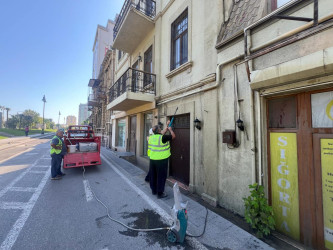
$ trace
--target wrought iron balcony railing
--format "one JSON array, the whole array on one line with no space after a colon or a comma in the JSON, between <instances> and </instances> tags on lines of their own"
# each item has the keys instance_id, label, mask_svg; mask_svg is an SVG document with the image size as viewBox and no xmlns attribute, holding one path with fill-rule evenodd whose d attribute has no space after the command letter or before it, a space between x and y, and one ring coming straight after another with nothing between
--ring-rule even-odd
<instances>
[{"instance_id":1,"label":"wrought iron balcony railing","mask_svg":"<svg viewBox=\"0 0 333 250\"><path fill-rule=\"evenodd\" d=\"M117 19L113 31L113 39L115 39L120 28L131 6L132 6L137 10L141 12L147 16L151 18L154 18L156 14L156 2L153 0L125 0L125 2Z\"/></svg>"},{"instance_id":2,"label":"wrought iron balcony railing","mask_svg":"<svg viewBox=\"0 0 333 250\"><path fill-rule=\"evenodd\" d=\"M95 94L89 94L88 98L88 102L97 102L97 98L96 98Z\"/></svg>"},{"instance_id":3,"label":"wrought iron balcony railing","mask_svg":"<svg viewBox=\"0 0 333 250\"><path fill-rule=\"evenodd\" d=\"M110 89L109 94L109 101L111 102L124 93L128 91L133 92L139 93L156 94L156 75L139 70L133 69L134 68L129 68L113 85Z\"/></svg>"}]
</instances>

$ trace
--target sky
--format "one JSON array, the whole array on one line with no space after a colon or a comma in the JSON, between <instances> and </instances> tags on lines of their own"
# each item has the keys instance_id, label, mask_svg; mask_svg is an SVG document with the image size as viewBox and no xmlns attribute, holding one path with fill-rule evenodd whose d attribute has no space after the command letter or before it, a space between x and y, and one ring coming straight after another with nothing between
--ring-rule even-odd
<instances>
[{"instance_id":1,"label":"sky","mask_svg":"<svg viewBox=\"0 0 333 250\"><path fill-rule=\"evenodd\" d=\"M61 114L59 123L64 123L64 117L71 115L78 117L78 108L80 103L87 103L89 78L92 78L93 45L98 24L106 27L108 19L114 20L116 15L121 9L125 0L11 0L0 0L0 105L10 108L9 116L22 112L27 109L31 109L43 116L43 95L46 99L44 118L52 118L54 122L58 124L59 110Z\"/></svg>"}]
</instances>

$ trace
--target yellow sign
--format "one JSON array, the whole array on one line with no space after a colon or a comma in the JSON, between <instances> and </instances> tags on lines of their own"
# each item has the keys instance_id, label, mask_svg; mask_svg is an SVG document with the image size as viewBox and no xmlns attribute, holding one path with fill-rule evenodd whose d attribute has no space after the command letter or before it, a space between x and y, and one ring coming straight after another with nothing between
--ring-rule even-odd
<instances>
[{"instance_id":1,"label":"yellow sign","mask_svg":"<svg viewBox=\"0 0 333 250\"><path fill-rule=\"evenodd\" d=\"M333 249L333 139L321 139L321 159L322 181L323 205L324 229L325 247L329 249Z\"/></svg>"},{"instance_id":2,"label":"yellow sign","mask_svg":"<svg viewBox=\"0 0 333 250\"><path fill-rule=\"evenodd\" d=\"M299 213L298 177L297 152L297 144L296 133L270 133L271 169L272 204L276 223L276 230L277 230L291 237L296 240L300 240Z\"/></svg>"},{"instance_id":3,"label":"yellow sign","mask_svg":"<svg viewBox=\"0 0 333 250\"><path fill-rule=\"evenodd\" d=\"M331 114L331 110L333 106L333 100L331 101L330 101L326 107L326 114L329 119L333 120L333 118Z\"/></svg>"}]
</instances>

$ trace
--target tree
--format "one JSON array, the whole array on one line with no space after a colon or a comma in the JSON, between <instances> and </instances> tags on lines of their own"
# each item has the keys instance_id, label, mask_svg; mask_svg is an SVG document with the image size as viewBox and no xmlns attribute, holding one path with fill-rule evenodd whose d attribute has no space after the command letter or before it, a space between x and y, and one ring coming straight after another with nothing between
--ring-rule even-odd
<instances>
[{"instance_id":1,"label":"tree","mask_svg":"<svg viewBox=\"0 0 333 250\"><path fill-rule=\"evenodd\" d=\"M7 108L5 106L1 106L0 104L0 110L2 110L2 115L1 120L2 122L1 126L3 126L4 122L4 110Z\"/></svg>"},{"instance_id":2,"label":"tree","mask_svg":"<svg viewBox=\"0 0 333 250\"><path fill-rule=\"evenodd\" d=\"M8 106L6 109L7 113L7 117L6 121L8 121L5 123L9 123L8 122L9 111L11 110ZM8 125L7 124L7 126L8 126Z\"/></svg>"},{"instance_id":3,"label":"tree","mask_svg":"<svg viewBox=\"0 0 333 250\"><path fill-rule=\"evenodd\" d=\"M22 115L21 124L24 127L28 126L31 127L32 127L32 126L34 123L34 118L32 116L28 115Z\"/></svg>"},{"instance_id":4,"label":"tree","mask_svg":"<svg viewBox=\"0 0 333 250\"><path fill-rule=\"evenodd\" d=\"M23 122L24 124L22 125L27 126L36 126L36 125L39 121L39 117L40 117L39 113L38 113L35 111L28 109L23 112L24 117ZM32 118L27 118L30 117Z\"/></svg>"},{"instance_id":5,"label":"tree","mask_svg":"<svg viewBox=\"0 0 333 250\"><path fill-rule=\"evenodd\" d=\"M17 128L17 126L20 122L20 115L15 115L13 116L9 119L8 119L6 124L8 128L15 129Z\"/></svg>"}]
</instances>

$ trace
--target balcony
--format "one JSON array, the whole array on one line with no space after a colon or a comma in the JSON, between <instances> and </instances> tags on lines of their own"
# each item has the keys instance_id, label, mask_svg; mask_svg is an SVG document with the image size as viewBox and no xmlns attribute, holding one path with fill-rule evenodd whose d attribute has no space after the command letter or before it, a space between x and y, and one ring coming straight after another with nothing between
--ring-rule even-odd
<instances>
[{"instance_id":1,"label":"balcony","mask_svg":"<svg viewBox=\"0 0 333 250\"><path fill-rule=\"evenodd\" d=\"M90 87L94 88L98 86L100 84L101 80L97 79L90 79L88 85Z\"/></svg>"},{"instance_id":2,"label":"balcony","mask_svg":"<svg viewBox=\"0 0 333 250\"><path fill-rule=\"evenodd\" d=\"M100 105L96 95L94 94L89 94L88 99L88 106L90 106L95 107Z\"/></svg>"},{"instance_id":3,"label":"balcony","mask_svg":"<svg viewBox=\"0 0 333 250\"><path fill-rule=\"evenodd\" d=\"M115 83L110 89L109 96L110 103L107 105L107 109L110 109L120 111L126 111L145 104L154 102L156 91L156 75L142 71L131 68L129 68Z\"/></svg>"},{"instance_id":4,"label":"balcony","mask_svg":"<svg viewBox=\"0 0 333 250\"><path fill-rule=\"evenodd\" d=\"M155 1L151 0L126 0L119 15L116 21L113 31L114 40L113 47L117 49L131 54L137 46L147 35L154 27L154 18L156 14L156 5Z\"/></svg>"}]
</instances>

